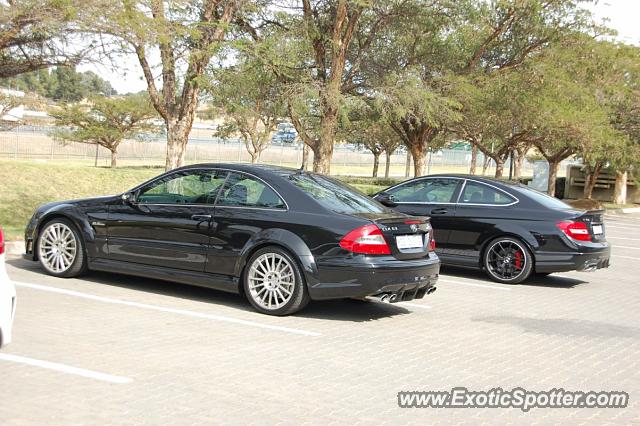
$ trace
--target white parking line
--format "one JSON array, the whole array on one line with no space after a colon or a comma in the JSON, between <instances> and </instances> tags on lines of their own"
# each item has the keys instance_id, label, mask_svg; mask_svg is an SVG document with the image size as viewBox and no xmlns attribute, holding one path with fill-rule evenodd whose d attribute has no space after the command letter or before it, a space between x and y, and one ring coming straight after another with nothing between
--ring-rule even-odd
<instances>
[{"instance_id":1,"label":"white parking line","mask_svg":"<svg viewBox=\"0 0 640 426\"><path fill-rule=\"evenodd\" d=\"M132 382L131 378L107 374L85 369L75 367L63 364L19 356L10 354L0 353L0 360L30 365L47 369L94 379L107 382L119 384L123 384Z\"/></svg>"},{"instance_id":2,"label":"white parking line","mask_svg":"<svg viewBox=\"0 0 640 426\"><path fill-rule=\"evenodd\" d=\"M320 333L294 328L265 324L257 322L218 315L202 313L198 312L164 307L122 300L99 296L53 287L21 282L15 282L16 286L62 294L101 302L128 306L157 311L176 314L190 317L210 319L211 320L231 323L271 330L307 336L320 336Z\"/></svg>"},{"instance_id":3,"label":"white parking line","mask_svg":"<svg viewBox=\"0 0 640 426\"><path fill-rule=\"evenodd\" d=\"M636 241L640 241L640 238L635 238L619 237L615 237L607 234L606 239L612 239L625 240Z\"/></svg>"},{"instance_id":4,"label":"white parking line","mask_svg":"<svg viewBox=\"0 0 640 426\"><path fill-rule=\"evenodd\" d=\"M636 226L640 224L623 224L619 222L615 223L617 224L605 223L605 228L624 229L628 230L631 229L640 229L640 226Z\"/></svg>"},{"instance_id":5,"label":"white parking line","mask_svg":"<svg viewBox=\"0 0 640 426\"><path fill-rule=\"evenodd\" d=\"M622 258L627 259L640 260L640 257L634 257L619 255L613 254L612 256L615 258Z\"/></svg>"},{"instance_id":6,"label":"white parking line","mask_svg":"<svg viewBox=\"0 0 640 426\"><path fill-rule=\"evenodd\" d=\"M425 309L432 309L432 307L428 305L417 304L413 303L405 302L400 302L400 305L410 307Z\"/></svg>"},{"instance_id":7,"label":"white parking line","mask_svg":"<svg viewBox=\"0 0 640 426\"><path fill-rule=\"evenodd\" d=\"M439 278L438 282L443 282L453 284L463 285L470 286L474 287L487 288L504 291L510 291L513 289L506 287L501 287L489 285L479 284L466 282L447 280L448 279Z\"/></svg>"},{"instance_id":8,"label":"white parking line","mask_svg":"<svg viewBox=\"0 0 640 426\"><path fill-rule=\"evenodd\" d=\"M610 247L617 248L629 249L636 250L640 250L640 247L622 246L613 245Z\"/></svg>"}]
</instances>

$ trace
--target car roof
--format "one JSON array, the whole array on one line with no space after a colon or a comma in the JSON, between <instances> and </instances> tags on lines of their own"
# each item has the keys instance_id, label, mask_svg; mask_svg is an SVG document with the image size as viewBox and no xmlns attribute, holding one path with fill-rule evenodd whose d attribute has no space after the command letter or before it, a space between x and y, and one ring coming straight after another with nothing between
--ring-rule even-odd
<instances>
[{"instance_id":1,"label":"car roof","mask_svg":"<svg viewBox=\"0 0 640 426\"><path fill-rule=\"evenodd\" d=\"M232 163L201 163L184 166L173 170L185 170L201 168L216 168L233 170L250 173L262 177L265 175L275 175L281 177L286 177L292 174L300 172L299 169L290 168L265 164Z\"/></svg>"},{"instance_id":2,"label":"car roof","mask_svg":"<svg viewBox=\"0 0 640 426\"><path fill-rule=\"evenodd\" d=\"M507 180L475 175L467 174L446 174L436 174L426 175L414 178L412 180L427 178L445 178L468 179L473 180L485 183L492 185L502 185L510 187L514 187L523 186L520 182L511 180Z\"/></svg>"}]
</instances>

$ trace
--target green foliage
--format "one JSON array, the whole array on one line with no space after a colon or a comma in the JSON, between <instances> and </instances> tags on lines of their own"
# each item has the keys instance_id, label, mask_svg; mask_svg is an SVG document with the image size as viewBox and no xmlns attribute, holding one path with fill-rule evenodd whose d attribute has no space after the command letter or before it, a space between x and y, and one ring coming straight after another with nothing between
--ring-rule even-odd
<instances>
[{"instance_id":1,"label":"green foliage","mask_svg":"<svg viewBox=\"0 0 640 426\"><path fill-rule=\"evenodd\" d=\"M59 140L102 145L113 153L112 165L115 166L115 155L121 142L126 139L139 139L146 133L158 131L157 127L150 120L156 117L156 113L146 95L137 94L123 97L106 98L102 97L93 98L90 106L75 104L68 104L49 112L59 126L52 135Z\"/></svg>"},{"instance_id":2,"label":"green foliage","mask_svg":"<svg viewBox=\"0 0 640 426\"><path fill-rule=\"evenodd\" d=\"M50 72L44 69L27 73L14 77L0 80L0 85L8 88L35 93L41 96L55 101L70 102L76 102L89 97L96 96L112 96L117 94L109 82L103 79L91 71L87 71L80 73L71 67L57 67Z\"/></svg>"},{"instance_id":3,"label":"green foliage","mask_svg":"<svg viewBox=\"0 0 640 426\"><path fill-rule=\"evenodd\" d=\"M87 23L92 22L100 7L101 0L21 0L17 1L0 1L0 78L9 78L28 72L55 66L76 65L93 47L94 40L90 37L76 37L80 31L88 29Z\"/></svg>"},{"instance_id":4,"label":"green foliage","mask_svg":"<svg viewBox=\"0 0 640 426\"><path fill-rule=\"evenodd\" d=\"M246 148L251 157L253 162L257 162L261 153L269 146L271 134L275 129L279 119L287 114L281 87L278 83L274 74L266 68L264 62L257 58L246 55L241 58L236 66L225 68L218 68L213 70L210 75L211 79L204 87L211 99L212 108L206 115L210 117L220 111L230 120L219 127L215 135L223 138L239 134L242 138Z\"/></svg>"}]
</instances>

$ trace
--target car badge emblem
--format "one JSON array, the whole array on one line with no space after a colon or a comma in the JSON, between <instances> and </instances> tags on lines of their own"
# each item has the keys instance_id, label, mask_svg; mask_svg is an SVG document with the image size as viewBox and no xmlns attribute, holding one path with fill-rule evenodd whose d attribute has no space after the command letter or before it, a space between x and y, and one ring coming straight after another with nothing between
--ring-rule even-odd
<instances>
[{"instance_id":1,"label":"car badge emblem","mask_svg":"<svg viewBox=\"0 0 640 426\"><path fill-rule=\"evenodd\" d=\"M417 232L418 228L418 226L414 224L412 224L411 223L410 228L412 232Z\"/></svg>"}]
</instances>

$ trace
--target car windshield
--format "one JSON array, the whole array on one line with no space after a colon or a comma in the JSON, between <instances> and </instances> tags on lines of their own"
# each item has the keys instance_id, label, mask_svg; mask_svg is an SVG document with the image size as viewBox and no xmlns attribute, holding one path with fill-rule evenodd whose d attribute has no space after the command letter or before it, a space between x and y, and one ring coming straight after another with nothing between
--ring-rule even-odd
<instances>
[{"instance_id":1,"label":"car windshield","mask_svg":"<svg viewBox=\"0 0 640 426\"><path fill-rule=\"evenodd\" d=\"M386 211L385 207L367 196L356 191L350 187L334 180L323 176L306 173L291 174L289 178L293 184L299 188L323 206L334 212L351 214L356 213L380 213Z\"/></svg>"},{"instance_id":2,"label":"car windshield","mask_svg":"<svg viewBox=\"0 0 640 426\"><path fill-rule=\"evenodd\" d=\"M564 210L568 209L572 209L572 207L557 198L553 197L529 187L522 185L518 185L517 187L520 192L537 202L548 208L555 209L560 209Z\"/></svg>"}]
</instances>

